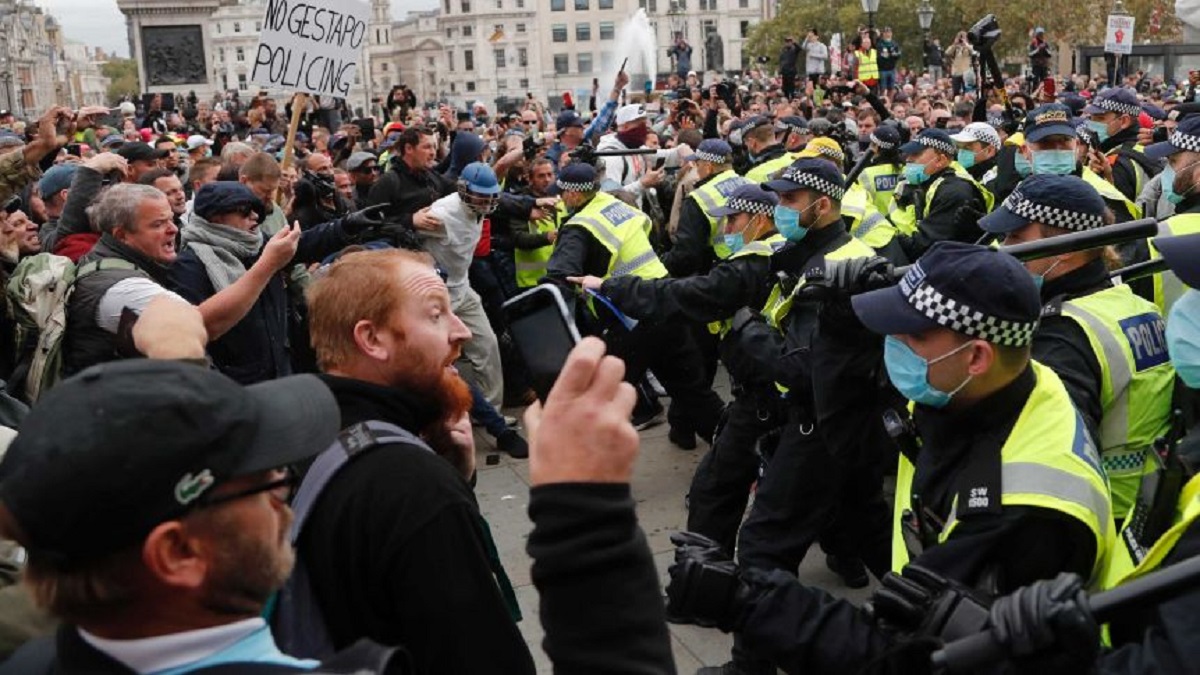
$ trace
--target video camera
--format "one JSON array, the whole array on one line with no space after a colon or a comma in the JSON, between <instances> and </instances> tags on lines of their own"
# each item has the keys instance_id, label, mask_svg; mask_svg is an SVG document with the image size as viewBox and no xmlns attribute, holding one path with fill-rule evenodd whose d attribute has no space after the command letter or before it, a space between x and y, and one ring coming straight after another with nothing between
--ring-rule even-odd
<instances>
[{"instance_id":1,"label":"video camera","mask_svg":"<svg viewBox=\"0 0 1200 675\"><path fill-rule=\"evenodd\" d=\"M988 14L971 27L967 32L968 42L978 50L991 49L1001 36L1002 32L997 19L994 14Z\"/></svg>"}]
</instances>

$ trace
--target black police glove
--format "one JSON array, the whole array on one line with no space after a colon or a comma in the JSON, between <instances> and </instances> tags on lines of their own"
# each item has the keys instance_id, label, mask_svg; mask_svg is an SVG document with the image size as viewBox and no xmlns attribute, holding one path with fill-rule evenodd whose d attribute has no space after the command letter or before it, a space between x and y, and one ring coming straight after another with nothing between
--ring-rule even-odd
<instances>
[{"instance_id":1,"label":"black police glove","mask_svg":"<svg viewBox=\"0 0 1200 675\"><path fill-rule=\"evenodd\" d=\"M668 620L674 623L694 624L706 627L716 627L728 632L736 629L745 612L751 591L740 578L738 567L718 543L702 535L689 532L679 532L671 535L671 542L676 545L675 561L668 569L670 580L666 589L668 598L667 609Z\"/></svg>"},{"instance_id":2,"label":"black police glove","mask_svg":"<svg viewBox=\"0 0 1200 675\"><path fill-rule=\"evenodd\" d=\"M956 209L955 216L956 223L969 223L977 226L980 219L987 215L986 212L980 211L974 208L970 202L961 205Z\"/></svg>"},{"instance_id":3,"label":"black police glove","mask_svg":"<svg viewBox=\"0 0 1200 675\"><path fill-rule=\"evenodd\" d=\"M945 642L976 633L985 628L988 620L988 599L976 591L926 568L916 565L907 565L900 574L889 573L881 580L881 584L868 603L868 612L881 626L893 632L919 637L933 637Z\"/></svg>"},{"instance_id":4,"label":"black police glove","mask_svg":"<svg viewBox=\"0 0 1200 675\"><path fill-rule=\"evenodd\" d=\"M893 266L887 259L879 256L832 260L823 259L823 267L815 268L806 272L806 285L815 287L820 286L835 290L844 295L852 295L893 284L892 275Z\"/></svg>"},{"instance_id":5,"label":"black police glove","mask_svg":"<svg viewBox=\"0 0 1200 675\"><path fill-rule=\"evenodd\" d=\"M1100 634L1098 626L1090 610L1081 578L1076 574L1061 573L1052 580L1042 580L1018 589L1011 594L996 600L990 611L990 630L996 642L1004 648L1022 672L1084 672L1095 660L1100 650Z\"/></svg>"},{"instance_id":6,"label":"black police glove","mask_svg":"<svg viewBox=\"0 0 1200 675\"><path fill-rule=\"evenodd\" d=\"M372 228L382 228L386 223L385 211L390 207L386 204L379 204L348 214L340 219L340 224L344 232L350 236L356 236Z\"/></svg>"}]
</instances>

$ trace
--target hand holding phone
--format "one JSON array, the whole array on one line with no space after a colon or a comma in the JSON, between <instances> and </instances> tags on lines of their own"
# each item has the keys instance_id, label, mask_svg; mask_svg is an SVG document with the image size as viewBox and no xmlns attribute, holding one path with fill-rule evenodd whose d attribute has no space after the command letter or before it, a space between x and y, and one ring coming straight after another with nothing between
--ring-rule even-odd
<instances>
[{"instance_id":1,"label":"hand holding phone","mask_svg":"<svg viewBox=\"0 0 1200 675\"><path fill-rule=\"evenodd\" d=\"M570 352L581 339L572 314L559 288L551 284L543 284L512 298L504 303L503 311L514 341L530 372L533 388L539 399L544 402L564 365Z\"/></svg>"}]
</instances>

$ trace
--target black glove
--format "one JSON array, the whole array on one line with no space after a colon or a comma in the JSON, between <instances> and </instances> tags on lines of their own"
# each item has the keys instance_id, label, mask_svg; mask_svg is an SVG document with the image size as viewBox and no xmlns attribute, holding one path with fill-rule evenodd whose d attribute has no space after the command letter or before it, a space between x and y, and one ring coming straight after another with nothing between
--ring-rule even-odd
<instances>
[{"instance_id":1,"label":"black glove","mask_svg":"<svg viewBox=\"0 0 1200 675\"><path fill-rule=\"evenodd\" d=\"M670 580L666 589L668 598L667 611L668 620L674 623L689 623L707 627L717 627L726 632L736 629L739 619L744 615L750 592L740 578L738 568L718 543L702 535L689 532L679 532L671 535L671 542L677 546L674 563L668 569Z\"/></svg>"},{"instance_id":2,"label":"black glove","mask_svg":"<svg viewBox=\"0 0 1200 675\"><path fill-rule=\"evenodd\" d=\"M881 586L876 590L868 604L868 612L882 626L894 632L917 636L935 637L945 642L977 633L987 625L989 600L976 591L918 565L907 565L900 575L889 573L881 580Z\"/></svg>"},{"instance_id":3,"label":"black glove","mask_svg":"<svg viewBox=\"0 0 1200 675\"><path fill-rule=\"evenodd\" d=\"M986 216L986 212L980 211L972 207L971 202L963 204L956 209L955 216L956 223L969 223L977 226L979 220Z\"/></svg>"},{"instance_id":4,"label":"black glove","mask_svg":"<svg viewBox=\"0 0 1200 675\"><path fill-rule=\"evenodd\" d=\"M806 283L810 285L822 285L848 295L852 295L882 287L893 285L892 272L893 266L887 259L879 256L832 260L824 259L822 268L813 269L806 272Z\"/></svg>"},{"instance_id":5,"label":"black glove","mask_svg":"<svg viewBox=\"0 0 1200 675\"><path fill-rule=\"evenodd\" d=\"M997 643L1003 646L1023 672L1081 672L1094 662L1100 650L1100 634L1098 626L1090 610L1082 580L1075 574L1061 573L1053 580L1042 580L1018 589L1011 594L996 600L990 611L991 632Z\"/></svg>"},{"instance_id":6,"label":"black glove","mask_svg":"<svg viewBox=\"0 0 1200 675\"><path fill-rule=\"evenodd\" d=\"M390 206L386 204L378 204L358 211L352 212L341 218L340 223L342 229L348 236L356 236L371 228L380 228L384 226L387 220L384 213Z\"/></svg>"}]
</instances>

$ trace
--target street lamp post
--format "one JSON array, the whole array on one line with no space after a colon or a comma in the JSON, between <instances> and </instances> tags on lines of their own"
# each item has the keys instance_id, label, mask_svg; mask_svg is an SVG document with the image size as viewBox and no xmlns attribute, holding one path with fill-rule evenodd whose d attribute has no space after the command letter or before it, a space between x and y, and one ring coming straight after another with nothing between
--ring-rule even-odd
<instances>
[{"instance_id":1,"label":"street lamp post","mask_svg":"<svg viewBox=\"0 0 1200 675\"><path fill-rule=\"evenodd\" d=\"M933 18L935 13L934 9L928 0L922 0L917 10L919 25L923 32L925 42L928 42Z\"/></svg>"},{"instance_id":2,"label":"street lamp post","mask_svg":"<svg viewBox=\"0 0 1200 675\"><path fill-rule=\"evenodd\" d=\"M875 26L875 15L879 8L880 0L861 0L862 10L868 15L868 28L873 34Z\"/></svg>"}]
</instances>

